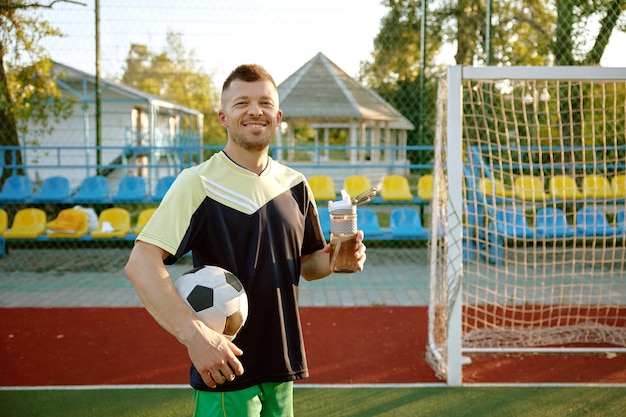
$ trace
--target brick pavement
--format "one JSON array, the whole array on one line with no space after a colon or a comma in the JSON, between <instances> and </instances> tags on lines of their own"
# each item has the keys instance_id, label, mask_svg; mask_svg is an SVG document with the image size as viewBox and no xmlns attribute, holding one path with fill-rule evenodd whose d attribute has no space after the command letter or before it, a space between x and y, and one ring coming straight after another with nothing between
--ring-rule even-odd
<instances>
[{"instance_id":1,"label":"brick pavement","mask_svg":"<svg viewBox=\"0 0 626 417\"><path fill-rule=\"evenodd\" d=\"M123 268L129 252L129 248L108 248L104 249L69 249L65 250L31 249L12 250L10 254L0 260L0 307L124 307L141 306L141 302L124 274ZM335 274L325 279L313 282L300 281L300 305L305 306L399 306L428 305L428 279L427 250L421 249L369 248L365 271L353 274ZM169 268L172 276L176 277L191 268L191 260L187 258Z\"/></svg>"}]
</instances>

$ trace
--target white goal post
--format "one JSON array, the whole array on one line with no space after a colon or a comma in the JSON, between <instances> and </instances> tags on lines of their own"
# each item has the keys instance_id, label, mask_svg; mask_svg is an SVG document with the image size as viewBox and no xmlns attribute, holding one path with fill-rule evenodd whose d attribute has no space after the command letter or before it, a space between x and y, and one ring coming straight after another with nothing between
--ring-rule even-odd
<instances>
[{"instance_id":1,"label":"white goal post","mask_svg":"<svg viewBox=\"0 0 626 417\"><path fill-rule=\"evenodd\" d=\"M439 87L433 199L429 208L431 237L430 248L430 292L427 359L439 377L455 387L463 383L462 365L471 354L518 352L552 353L569 352L626 352L626 68L572 67L453 67L441 78Z\"/></svg>"}]
</instances>

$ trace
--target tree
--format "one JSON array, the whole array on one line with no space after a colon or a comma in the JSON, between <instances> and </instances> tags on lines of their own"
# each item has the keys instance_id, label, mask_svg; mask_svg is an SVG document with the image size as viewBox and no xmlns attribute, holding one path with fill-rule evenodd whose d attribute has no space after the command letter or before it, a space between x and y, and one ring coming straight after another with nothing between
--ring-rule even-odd
<instances>
[{"instance_id":1,"label":"tree","mask_svg":"<svg viewBox=\"0 0 626 417\"><path fill-rule=\"evenodd\" d=\"M626 0L556 0L557 18L554 48L555 61L557 65L599 65L601 59L608 44L611 34L616 30L626 31ZM590 35L590 30L597 21L598 30L594 37Z\"/></svg>"},{"instance_id":2,"label":"tree","mask_svg":"<svg viewBox=\"0 0 626 417\"><path fill-rule=\"evenodd\" d=\"M212 76L205 73L203 69L197 65L197 60L194 51L187 51L183 45L182 33L168 32L166 36L166 45L163 51L156 53L150 50L146 45L132 44L126 59L126 67L121 82L134 88L159 96L187 107L196 109L202 112L204 116L204 122L203 143L222 143L226 137L226 133L217 120L217 114L219 103L219 97L213 84Z\"/></svg>"},{"instance_id":3,"label":"tree","mask_svg":"<svg viewBox=\"0 0 626 417\"><path fill-rule=\"evenodd\" d=\"M389 12L381 21L381 28L375 39L372 61L361 64L360 78L395 106L425 133L419 137L413 132L410 143L428 143L434 134L434 119L437 77L443 70L436 61L443 51L456 46L454 59L458 65L481 65L488 61L492 65L598 65L614 30L626 30L626 0L554 0L550 3L539 0L436 0L428 2L427 14L422 17L422 0L384 0ZM488 32L487 1L491 2L491 18ZM421 39L421 20L426 22L425 39ZM425 58L424 74L420 74L420 59ZM428 80L423 86L416 82L420 76ZM423 55L420 47L422 40L426 47ZM592 27L598 27L597 33L589 32ZM486 57L488 43L491 57ZM577 100L573 95L568 100Z\"/></svg>"},{"instance_id":4,"label":"tree","mask_svg":"<svg viewBox=\"0 0 626 417\"><path fill-rule=\"evenodd\" d=\"M21 0L0 2L0 146L14 147L15 152L4 152L4 166L14 164L21 165L22 157L19 151L19 132L26 133L30 121L34 131L28 132L33 135L51 132L50 121L57 121L69 117L72 105L62 98L51 72L52 64L45 51L40 45L41 38L52 36L61 36L62 34L47 22L34 15L33 11L39 8L50 8L56 3L62 2L80 4L73 1L56 0L46 4L28 2ZM12 174L12 170L4 169L1 174L0 183L4 183L4 179Z\"/></svg>"}]
</instances>

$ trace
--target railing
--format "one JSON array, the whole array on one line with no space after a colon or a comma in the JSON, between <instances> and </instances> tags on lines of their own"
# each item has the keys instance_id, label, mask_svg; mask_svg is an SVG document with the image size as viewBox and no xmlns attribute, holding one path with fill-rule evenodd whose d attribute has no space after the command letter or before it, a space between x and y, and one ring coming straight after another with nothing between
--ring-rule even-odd
<instances>
[{"instance_id":1,"label":"railing","mask_svg":"<svg viewBox=\"0 0 626 417\"><path fill-rule=\"evenodd\" d=\"M195 164L222 149L223 145L209 146L161 146L157 147L148 145L132 146L95 146L91 147L77 146L42 146L26 145L0 147L0 170L9 170L13 175L20 171L28 174L35 170L48 172L52 175L67 175L68 170L74 170L82 176L104 171L143 169L172 169L178 171ZM270 153L274 158L294 168L318 169L320 173L328 169L345 170L351 168L372 168L393 169L401 168L411 171L432 171L432 163L417 163L397 156L400 151L414 155L428 155L434 152L433 146L409 146L405 147L389 146L271 146ZM95 154L99 151L104 154L115 155L99 165L95 163ZM351 164L347 156L353 150L366 156ZM168 155L173 157L162 161L151 157L156 155L161 156ZM9 154L8 162L2 165L5 153ZM377 152L385 158L371 158ZM18 155L21 155L22 162L18 164ZM139 160L143 156L148 156L147 160ZM335 155L347 155L343 159ZM59 173L53 174L56 169Z\"/></svg>"}]
</instances>

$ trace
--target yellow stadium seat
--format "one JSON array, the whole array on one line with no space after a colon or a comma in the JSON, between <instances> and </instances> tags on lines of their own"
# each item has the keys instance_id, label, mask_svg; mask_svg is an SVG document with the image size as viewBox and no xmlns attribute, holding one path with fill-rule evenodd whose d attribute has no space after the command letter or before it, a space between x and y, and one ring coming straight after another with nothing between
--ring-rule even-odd
<instances>
[{"instance_id":1,"label":"yellow stadium seat","mask_svg":"<svg viewBox=\"0 0 626 417\"><path fill-rule=\"evenodd\" d=\"M514 196L519 199L536 201L549 199L548 195L545 191L542 178L531 175L522 175L514 179Z\"/></svg>"},{"instance_id":2,"label":"yellow stadium seat","mask_svg":"<svg viewBox=\"0 0 626 417\"><path fill-rule=\"evenodd\" d=\"M425 174L419 178L417 185L417 193L419 198L425 201L429 201L432 199L434 182L434 178L432 174Z\"/></svg>"},{"instance_id":3,"label":"yellow stadium seat","mask_svg":"<svg viewBox=\"0 0 626 417\"><path fill-rule=\"evenodd\" d=\"M311 176L308 180L309 185L313 193L316 200L321 201L327 200L334 201L337 195L335 188L333 179L328 176L324 175L318 175L314 176Z\"/></svg>"},{"instance_id":4,"label":"yellow stadium seat","mask_svg":"<svg viewBox=\"0 0 626 417\"><path fill-rule=\"evenodd\" d=\"M130 232L131 225L130 218L130 213L125 209L117 207L113 207L104 210L100 213L99 218L98 228L90 233L93 238L122 238Z\"/></svg>"},{"instance_id":5,"label":"yellow stadium seat","mask_svg":"<svg viewBox=\"0 0 626 417\"><path fill-rule=\"evenodd\" d=\"M615 198L626 198L626 174L619 174L614 176L611 180L611 184Z\"/></svg>"},{"instance_id":6,"label":"yellow stadium seat","mask_svg":"<svg viewBox=\"0 0 626 417\"><path fill-rule=\"evenodd\" d=\"M137 234L139 234L143 228L145 226L156 210L156 208L149 208L141 211L138 217L136 224L133 228L133 232Z\"/></svg>"},{"instance_id":7,"label":"yellow stadium seat","mask_svg":"<svg viewBox=\"0 0 626 417\"><path fill-rule=\"evenodd\" d=\"M47 223L46 228L47 229L46 234L48 238L78 238L88 233L88 227L89 223L87 214L82 210L74 209L67 209L61 210L55 219Z\"/></svg>"},{"instance_id":8,"label":"yellow stadium seat","mask_svg":"<svg viewBox=\"0 0 626 417\"><path fill-rule=\"evenodd\" d=\"M584 198L591 199L611 199L615 197L614 191L612 186L609 180L605 177L601 175L588 175L583 178L582 185L582 191Z\"/></svg>"},{"instance_id":9,"label":"yellow stadium seat","mask_svg":"<svg viewBox=\"0 0 626 417\"><path fill-rule=\"evenodd\" d=\"M45 233L47 219L46 214L43 210L36 208L26 208L18 211L15 216L11 228L7 230L2 234L6 239L35 238Z\"/></svg>"},{"instance_id":10,"label":"yellow stadium seat","mask_svg":"<svg viewBox=\"0 0 626 417\"><path fill-rule=\"evenodd\" d=\"M7 230L8 226L8 215L6 211L2 209L0 209L0 234L2 234Z\"/></svg>"},{"instance_id":11,"label":"yellow stadium seat","mask_svg":"<svg viewBox=\"0 0 626 417\"><path fill-rule=\"evenodd\" d=\"M389 175L383 178L382 184L381 197L385 200L412 200L413 196L410 190L408 179L406 177L399 175Z\"/></svg>"},{"instance_id":12,"label":"yellow stadium seat","mask_svg":"<svg viewBox=\"0 0 626 417\"><path fill-rule=\"evenodd\" d=\"M344 188L351 198L355 198L359 194L363 192L372 188L371 182L367 177L360 175L353 175L345 178L343 184Z\"/></svg>"},{"instance_id":13,"label":"yellow stadium seat","mask_svg":"<svg viewBox=\"0 0 626 417\"><path fill-rule=\"evenodd\" d=\"M558 175L550 178L548 191L553 198L558 198L564 200L570 200L579 199L583 198L583 193L579 189L575 181L571 176L565 175Z\"/></svg>"},{"instance_id":14,"label":"yellow stadium seat","mask_svg":"<svg viewBox=\"0 0 626 417\"><path fill-rule=\"evenodd\" d=\"M512 189L506 187L502 181L498 179L481 178L478 183L479 190L481 191L483 195L490 197L502 197L504 198L513 197L514 194Z\"/></svg>"}]
</instances>

